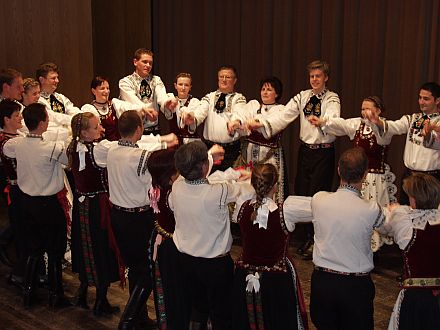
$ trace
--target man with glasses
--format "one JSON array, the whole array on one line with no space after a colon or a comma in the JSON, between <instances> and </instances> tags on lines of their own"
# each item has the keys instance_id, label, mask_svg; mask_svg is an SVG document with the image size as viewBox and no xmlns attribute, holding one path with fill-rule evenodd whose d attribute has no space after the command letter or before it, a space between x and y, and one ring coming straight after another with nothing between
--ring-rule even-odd
<instances>
[{"instance_id":1,"label":"man with glasses","mask_svg":"<svg viewBox=\"0 0 440 330\"><path fill-rule=\"evenodd\" d=\"M225 151L224 159L221 165L215 165L212 170L225 170L233 164L240 154L240 137L239 133L229 133L228 124L236 119L241 120L240 111L241 107L246 104L246 98L240 93L234 91L237 80L237 70L232 66L221 66L218 71L218 89L204 96L199 104L192 107L190 106L182 111L182 118L187 126L195 123L198 127L203 121L205 122L203 135L204 141L209 149L215 144L222 146Z\"/></svg>"}]
</instances>

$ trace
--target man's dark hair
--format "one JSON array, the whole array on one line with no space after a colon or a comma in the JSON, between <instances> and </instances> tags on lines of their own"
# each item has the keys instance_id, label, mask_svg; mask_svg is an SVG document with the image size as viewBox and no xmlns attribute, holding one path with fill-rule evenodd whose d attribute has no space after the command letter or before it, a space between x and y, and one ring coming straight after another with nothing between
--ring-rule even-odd
<instances>
[{"instance_id":1,"label":"man's dark hair","mask_svg":"<svg viewBox=\"0 0 440 330\"><path fill-rule=\"evenodd\" d=\"M58 67L56 64L49 62L47 63L42 63L38 68L36 71L36 80L39 81L39 77L47 78L47 77L50 72L54 72L58 73Z\"/></svg>"},{"instance_id":2,"label":"man's dark hair","mask_svg":"<svg viewBox=\"0 0 440 330\"><path fill-rule=\"evenodd\" d=\"M357 147L346 150L341 156L338 163L340 178L348 183L358 183L362 181L366 172L368 168L368 158L365 152L362 148Z\"/></svg>"},{"instance_id":3,"label":"man's dark hair","mask_svg":"<svg viewBox=\"0 0 440 330\"><path fill-rule=\"evenodd\" d=\"M144 48L140 48L136 50L134 54L134 59L139 60L143 56L141 55L145 54L149 55L153 57L154 55L152 51L148 49Z\"/></svg>"},{"instance_id":4,"label":"man's dark hair","mask_svg":"<svg viewBox=\"0 0 440 330\"><path fill-rule=\"evenodd\" d=\"M0 102L0 128L4 128L5 123L4 119L6 117L10 119L13 113L21 110L21 106L17 102L10 100L4 100Z\"/></svg>"},{"instance_id":5,"label":"man's dark hair","mask_svg":"<svg viewBox=\"0 0 440 330\"><path fill-rule=\"evenodd\" d=\"M435 82L426 82L428 83L424 83L420 88L420 90L425 90L431 92L432 96L433 94L434 99L436 99L440 97L440 85Z\"/></svg>"},{"instance_id":6,"label":"man's dark hair","mask_svg":"<svg viewBox=\"0 0 440 330\"><path fill-rule=\"evenodd\" d=\"M24 109L22 113L25 123L30 132L31 131L35 130L38 126L40 122L44 122L45 121L47 117L47 113L45 105L44 105L40 103L33 103L24 108Z\"/></svg>"},{"instance_id":7,"label":"man's dark hair","mask_svg":"<svg viewBox=\"0 0 440 330\"><path fill-rule=\"evenodd\" d=\"M130 111L125 111L120 117L118 121L118 127L120 135L124 138L132 137L133 135L136 131L137 127L142 127L143 124L141 119L137 111L133 110L128 110Z\"/></svg>"},{"instance_id":8,"label":"man's dark hair","mask_svg":"<svg viewBox=\"0 0 440 330\"><path fill-rule=\"evenodd\" d=\"M17 77L21 77L22 75L20 72L14 69L11 68L8 68L0 70L0 93L4 92L3 91L3 84L5 83L9 85L10 86Z\"/></svg>"},{"instance_id":9,"label":"man's dark hair","mask_svg":"<svg viewBox=\"0 0 440 330\"><path fill-rule=\"evenodd\" d=\"M182 145L175 154L175 165L177 169L184 178L191 181L201 179L204 177L203 169L202 166L208 162L207 146L203 142L199 141L195 141L190 143Z\"/></svg>"}]
</instances>

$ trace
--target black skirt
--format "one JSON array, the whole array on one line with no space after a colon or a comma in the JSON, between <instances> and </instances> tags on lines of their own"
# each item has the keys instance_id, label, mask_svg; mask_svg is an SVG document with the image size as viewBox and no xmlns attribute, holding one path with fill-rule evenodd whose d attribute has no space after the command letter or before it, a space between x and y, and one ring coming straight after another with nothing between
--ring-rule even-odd
<instances>
[{"instance_id":1,"label":"black skirt","mask_svg":"<svg viewBox=\"0 0 440 330\"><path fill-rule=\"evenodd\" d=\"M99 195L96 195L92 198L86 197L82 203L79 202L77 197L74 198L72 214L71 246L72 260L72 271L78 273L81 282L85 282L92 286L107 286L111 283L120 280L117 260L114 253L110 247L109 240L109 235L106 226L101 224L101 212Z\"/></svg>"},{"instance_id":2,"label":"black skirt","mask_svg":"<svg viewBox=\"0 0 440 330\"><path fill-rule=\"evenodd\" d=\"M432 290L428 289L417 289L406 289L404 292L404 297L400 306L399 321L399 329L402 330L429 330L440 329L440 295L435 296Z\"/></svg>"},{"instance_id":3,"label":"black skirt","mask_svg":"<svg viewBox=\"0 0 440 330\"><path fill-rule=\"evenodd\" d=\"M172 239L173 238L164 238L159 246L157 246L157 256L155 261L153 261L153 255L155 243L158 234L155 229L152 235L150 246L149 256L152 267L153 288L157 320L160 328L164 328L172 330L186 329L189 324L191 309L190 299L186 298L184 292L184 282L181 273L181 268L179 264L179 253Z\"/></svg>"},{"instance_id":4,"label":"black skirt","mask_svg":"<svg viewBox=\"0 0 440 330\"><path fill-rule=\"evenodd\" d=\"M298 322L299 318L298 294L294 277L290 269L287 273L259 272L260 278L260 288L259 293L246 293L246 287L247 283L246 278L248 274L254 273L242 268L237 268L234 276L233 297L232 304L233 302L233 329L251 329L250 323L258 323L262 319L265 330L276 329L301 329L302 321Z\"/></svg>"}]
</instances>

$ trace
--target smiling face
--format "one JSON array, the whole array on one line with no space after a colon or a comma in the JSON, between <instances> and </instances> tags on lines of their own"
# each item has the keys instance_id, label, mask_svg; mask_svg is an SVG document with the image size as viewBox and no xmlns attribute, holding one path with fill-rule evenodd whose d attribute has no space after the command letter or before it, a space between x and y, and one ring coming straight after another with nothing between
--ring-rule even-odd
<instances>
[{"instance_id":1,"label":"smiling face","mask_svg":"<svg viewBox=\"0 0 440 330\"><path fill-rule=\"evenodd\" d=\"M93 116L89 119L88 124L88 128L84 130L81 131L81 137L84 141L89 142L95 141L100 139L102 136L105 130L104 129L101 125L98 117L97 116Z\"/></svg>"},{"instance_id":2,"label":"smiling face","mask_svg":"<svg viewBox=\"0 0 440 330\"><path fill-rule=\"evenodd\" d=\"M59 76L57 72L53 71L49 71L49 72L46 77L41 77L40 75L39 79L41 87L41 91L51 94L55 92L58 86L59 82Z\"/></svg>"},{"instance_id":3,"label":"smiling face","mask_svg":"<svg viewBox=\"0 0 440 330\"><path fill-rule=\"evenodd\" d=\"M427 90L421 89L419 93L418 103L421 111L426 114L430 114L436 112L438 107L440 103L440 97L436 99L434 97L431 92Z\"/></svg>"},{"instance_id":4,"label":"smiling face","mask_svg":"<svg viewBox=\"0 0 440 330\"><path fill-rule=\"evenodd\" d=\"M309 78L310 84L313 90L314 94L318 94L324 90L326 86L326 83L328 79L328 77L324 72L323 70L317 69L313 69L309 71Z\"/></svg>"},{"instance_id":5,"label":"smiling face","mask_svg":"<svg viewBox=\"0 0 440 330\"><path fill-rule=\"evenodd\" d=\"M233 70L225 69L223 69L218 72L218 89L223 93L230 93L234 91L234 87L237 81L236 77Z\"/></svg>"},{"instance_id":6,"label":"smiling face","mask_svg":"<svg viewBox=\"0 0 440 330\"><path fill-rule=\"evenodd\" d=\"M40 86L38 85L39 86L34 86L27 89L23 94L23 104L26 106L30 104L38 102L38 101L40 97Z\"/></svg>"},{"instance_id":7,"label":"smiling face","mask_svg":"<svg viewBox=\"0 0 440 330\"><path fill-rule=\"evenodd\" d=\"M136 73L142 78L143 78L147 77L150 73L152 69L153 65L153 59L152 55L151 55L145 53L141 54L139 59L134 58L133 63L134 64Z\"/></svg>"},{"instance_id":8,"label":"smiling face","mask_svg":"<svg viewBox=\"0 0 440 330\"><path fill-rule=\"evenodd\" d=\"M104 103L108 102L109 98L110 91L109 87L109 83L107 81L103 81L100 85L95 88L92 88L91 90L93 95L94 95L96 102L100 103Z\"/></svg>"},{"instance_id":9,"label":"smiling face","mask_svg":"<svg viewBox=\"0 0 440 330\"><path fill-rule=\"evenodd\" d=\"M19 129L22 128L23 124L22 123L23 118L20 111L14 111L11 115L11 117L4 117L4 127L6 130L14 132Z\"/></svg>"}]
</instances>

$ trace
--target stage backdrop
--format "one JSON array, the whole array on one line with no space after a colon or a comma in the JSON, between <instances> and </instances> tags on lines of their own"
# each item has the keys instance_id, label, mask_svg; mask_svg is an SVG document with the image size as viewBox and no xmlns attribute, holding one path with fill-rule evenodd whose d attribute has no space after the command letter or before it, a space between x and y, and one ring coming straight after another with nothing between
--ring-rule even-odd
<instances>
[{"instance_id":1,"label":"stage backdrop","mask_svg":"<svg viewBox=\"0 0 440 330\"><path fill-rule=\"evenodd\" d=\"M258 82L267 75L278 75L284 83L283 104L302 89L308 88L307 63L318 58L329 61L332 71L328 86L340 95L342 106L342 117L359 116L362 98L369 95L381 95L387 106L386 117L393 119L418 110L417 99L419 85L427 81L440 81L440 6L438 0L369 0L310 0L225 0L219 1L197 0L76 0L2 0L0 15L0 67L13 67L23 72L24 76L34 76L36 67L45 60L59 64L61 76L60 92L64 93L78 106L90 101L89 83L94 73L109 76L113 96L117 96L117 81L123 76L133 71L132 54L139 47L152 48L155 53L154 72L162 77L169 91L173 91L172 83L176 74L182 70L193 74L193 95L200 97L216 88L216 69L225 63L235 65L239 72L238 90L250 99L259 97ZM298 122L286 129L283 141L287 154L290 187L293 187L298 146ZM402 160L404 137L394 138L389 155L389 164L399 177L403 169ZM352 144L346 137L337 141L338 154Z\"/></svg>"},{"instance_id":2,"label":"stage backdrop","mask_svg":"<svg viewBox=\"0 0 440 330\"><path fill-rule=\"evenodd\" d=\"M199 0L161 0L152 2L153 36L153 46L155 53L155 70L168 84L168 88L172 88L172 81L178 72L190 72L193 76L193 95L200 97L216 88L216 69L223 64L231 64L237 67L239 74L237 89L245 95L248 100L259 97L258 83L264 76L273 75L280 77L284 84L283 104L300 91L309 88L306 64L315 59L324 59L331 65L331 72L328 87L338 93L341 99L341 116L346 118L359 116L362 98L371 95L379 95L384 99L387 109L384 115L392 119L398 119L404 114L418 111L418 86L427 81L440 81L440 12L439 1L420 0L374 0L368 1L340 0L310 1L268 0L262 1L240 0L207 1ZM288 155L289 173L289 183L293 186L298 146L298 124L294 123L284 134L283 144ZM388 158L393 171L400 175L403 169L403 156L404 137L394 138ZM352 145L346 137L337 142L338 153Z\"/></svg>"}]
</instances>

